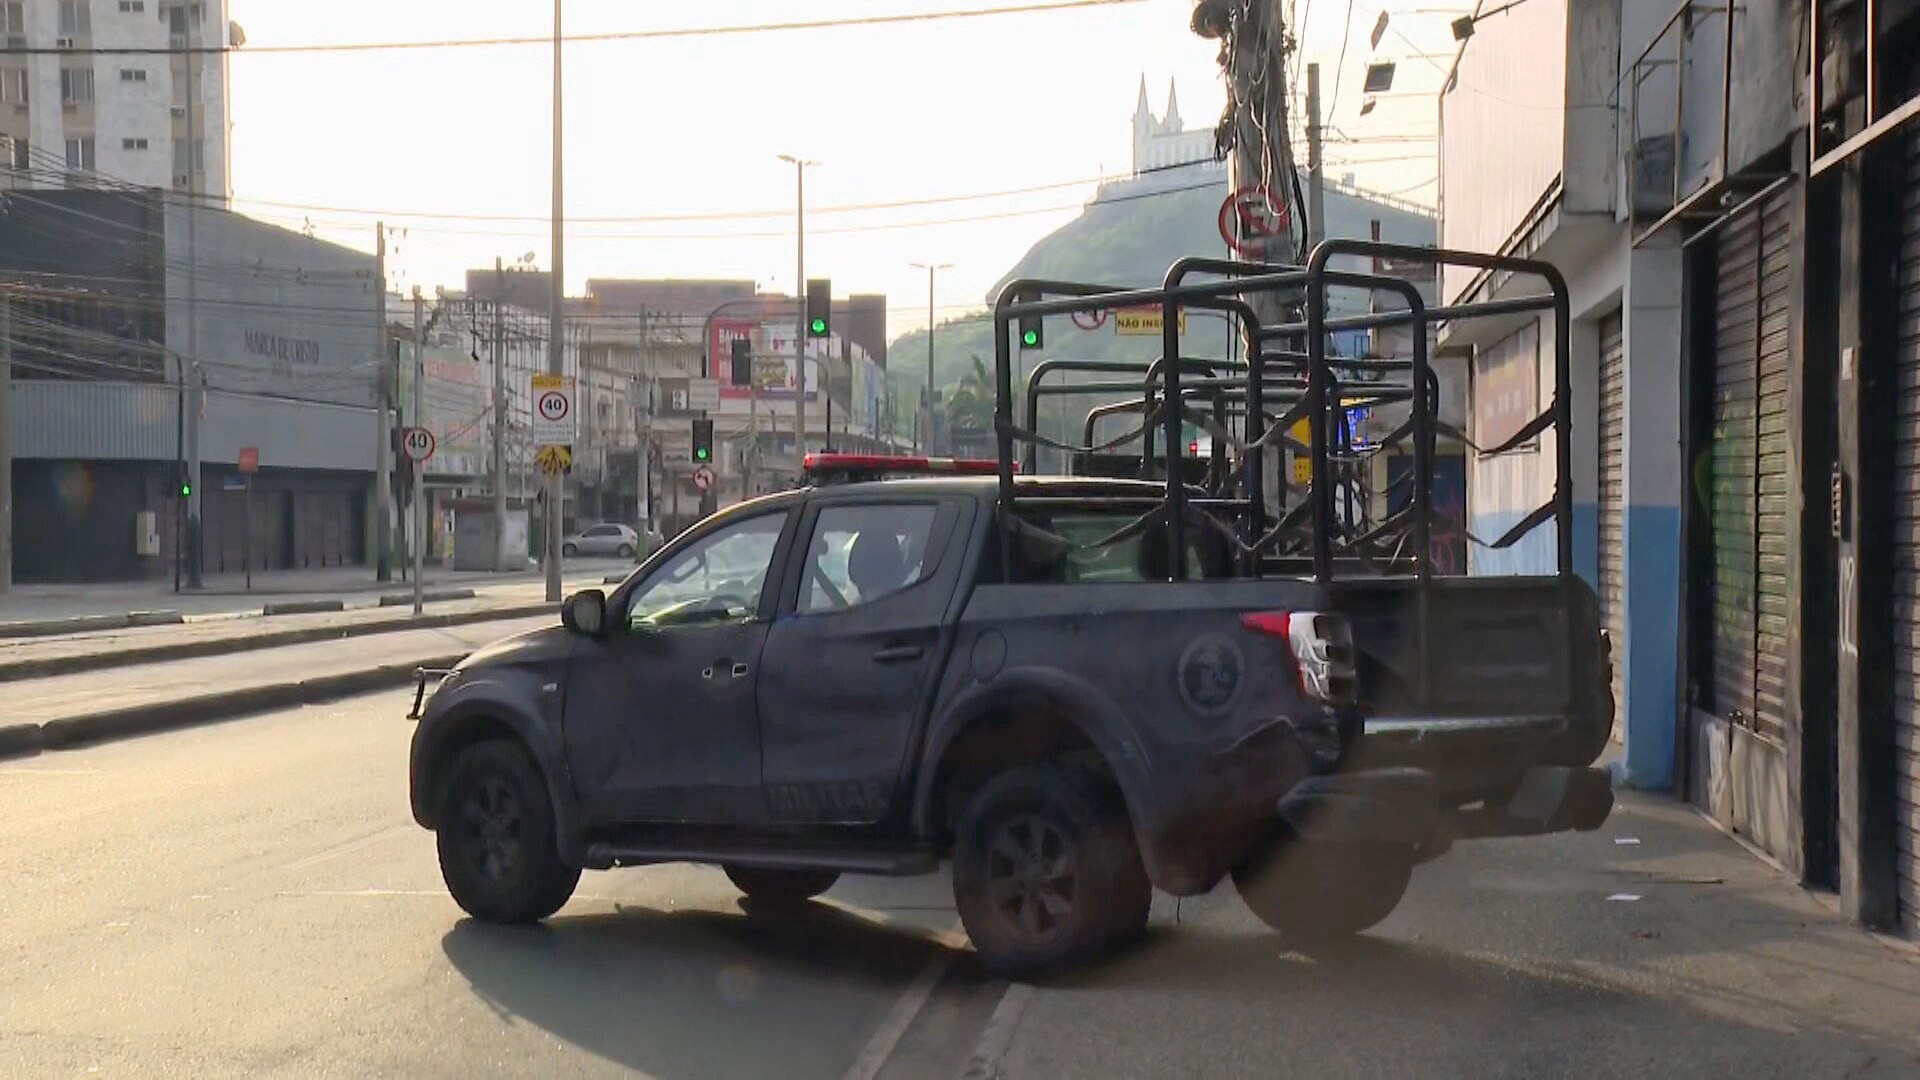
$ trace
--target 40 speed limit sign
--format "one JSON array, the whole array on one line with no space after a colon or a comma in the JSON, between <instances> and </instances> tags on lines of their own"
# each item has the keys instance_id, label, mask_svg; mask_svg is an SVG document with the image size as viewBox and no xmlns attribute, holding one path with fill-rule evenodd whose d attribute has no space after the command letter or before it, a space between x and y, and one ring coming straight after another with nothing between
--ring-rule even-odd
<instances>
[{"instance_id":1,"label":"40 speed limit sign","mask_svg":"<svg viewBox=\"0 0 1920 1080\"><path fill-rule=\"evenodd\" d=\"M570 447L574 439L575 430L574 407L574 380L569 376L546 375L533 375L531 382L533 402L531 429L535 447Z\"/></svg>"},{"instance_id":2,"label":"40 speed limit sign","mask_svg":"<svg viewBox=\"0 0 1920 1080\"><path fill-rule=\"evenodd\" d=\"M402 446L405 457L413 462L422 463L429 461L433 457L436 447L435 435L428 429L420 427L411 427L405 429L402 435Z\"/></svg>"}]
</instances>

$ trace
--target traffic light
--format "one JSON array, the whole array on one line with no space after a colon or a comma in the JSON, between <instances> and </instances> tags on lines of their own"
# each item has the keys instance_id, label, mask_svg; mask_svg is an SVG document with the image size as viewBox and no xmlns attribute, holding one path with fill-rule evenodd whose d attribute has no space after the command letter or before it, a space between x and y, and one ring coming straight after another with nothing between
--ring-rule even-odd
<instances>
[{"instance_id":1,"label":"traffic light","mask_svg":"<svg viewBox=\"0 0 1920 1080\"><path fill-rule=\"evenodd\" d=\"M187 464L182 462L177 465L176 472L176 486L180 498L185 499L191 497L193 489L191 474Z\"/></svg>"},{"instance_id":2,"label":"traffic light","mask_svg":"<svg viewBox=\"0 0 1920 1080\"><path fill-rule=\"evenodd\" d=\"M809 279L806 284L807 336L814 338L824 338L830 336L831 290L829 279Z\"/></svg>"},{"instance_id":3,"label":"traffic light","mask_svg":"<svg viewBox=\"0 0 1920 1080\"><path fill-rule=\"evenodd\" d=\"M731 384L737 387L750 385L752 376L751 343L749 339L743 337L733 338L731 345Z\"/></svg>"},{"instance_id":4,"label":"traffic light","mask_svg":"<svg viewBox=\"0 0 1920 1080\"><path fill-rule=\"evenodd\" d=\"M692 442L691 459L694 463L703 465L711 462L713 457L713 420L704 418L692 420Z\"/></svg>"},{"instance_id":5,"label":"traffic light","mask_svg":"<svg viewBox=\"0 0 1920 1080\"><path fill-rule=\"evenodd\" d=\"M1043 318L1038 315L1021 315L1018 321L1019 347L1024 350L1038 349L1043 347Z\"/></svg>"}]
</instances>

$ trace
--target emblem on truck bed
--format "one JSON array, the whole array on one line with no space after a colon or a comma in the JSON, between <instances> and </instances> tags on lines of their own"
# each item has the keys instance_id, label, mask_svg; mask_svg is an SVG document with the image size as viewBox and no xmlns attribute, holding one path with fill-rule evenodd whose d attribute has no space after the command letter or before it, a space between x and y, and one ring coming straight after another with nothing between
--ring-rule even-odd
<instances>
[{"instance_id":1,"label":"emblem on truck bed","mask_svg":"<svg viewBox=\"0 0 1920 1080\"><path fill-rule=\"evenodd\" d=\"M1232 639L1216 634L1208 634L1195 639L1180 656L1177 679L1182 699L1193 712L1205 716L1215 716L1227 712L1237 700L1244 680L1245 660L1240 648Z\"/></svg>"}]
</instances>

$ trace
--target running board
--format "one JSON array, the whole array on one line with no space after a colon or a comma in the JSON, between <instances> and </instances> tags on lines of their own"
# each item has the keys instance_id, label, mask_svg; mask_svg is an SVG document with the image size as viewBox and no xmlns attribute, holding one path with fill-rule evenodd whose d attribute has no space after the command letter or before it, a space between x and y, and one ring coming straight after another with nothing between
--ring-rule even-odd
<instances>
[{"instance_id":1,"label":"running board","mask_svg":"<svg viewBox=\"0 0 1920 1080\"><path fill-rule=\"evenodd\" d=\"M709 843L696 845L655 842L595 842L587 847L586 868L597 869L679 862L771 869L830 870L850 874L899 877L932 873L938 866L938 856L928 848L885 849L842 848L802 849L756 845L727 846Z\"/></svg>"}]
</instances>

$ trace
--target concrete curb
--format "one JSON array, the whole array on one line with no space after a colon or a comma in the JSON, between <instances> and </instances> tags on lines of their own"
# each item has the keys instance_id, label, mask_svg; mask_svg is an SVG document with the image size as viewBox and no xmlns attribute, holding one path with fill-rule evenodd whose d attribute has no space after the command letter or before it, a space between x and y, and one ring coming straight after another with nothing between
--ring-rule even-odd
<instances>
[{"instance_id":1,"label":"concrete curb","mask_svg":"<svg viewBox=\"0 0 1920 1080\"><path fill-rule=\"evenodd\" d=\"M19 680L157 662L229 654L262 649L386 633L464 625L506 620L556 612L560 605L542 602L476 611L424 615L416 618L270 631L258 634L172 643L100 652L38 658L0 665L0 683Z\"/></svg>"},{"instance_id":2,"label":"concrete curb","mask_svg":"<svg viewBox=\"0 0 1920 1080\"><path fill-rule=\"evenodd\" d=\"M73 747L227 720L254 713L325 701L409 683L417 667L450 667L468 654L464 652L301 680L244 688L128 707L45 722L0 729L0 757ZM22 734L11 746L9 737L28 728L35 729L37 740L30 741Z\"/></svg>"},{"instance_id":3,"label":"concrete curb","mask_svg":"<svg viewBox=\"0 0 1920 1080\"><path fill-rule=\"evenodd\" d=\"M261 611L262 616L339 612L345 610L345 601L338 599L318 600L271 602L264 604Z\"/></svg>"},{"instance_id":4,"label":"concrete curb","mask_svg":"<svg viewBox=\"0 0 1920 1080\"><path fill-rule=\"evenodd\" d=\"M23 724L0 727L0 758L29 755L37 752L42 748L44 740L40 725L36 724Z\"/></svg>"},{"instance_id":5,"label":"concrete curb","mask_svg":"<svg viewBox=\"0 0 1920 1080\"><path fill-rule=\"evenodd\" d=\"M112 615L93 615L44 620L0 623L0 638L34 637L126 628L129 624L129 616L125 614Z\"/></svg>"},{"instance_id":6,"label":"concrete curb","mask_svg":"<svg viewBox=\"0 0 1920 1080\"><path fill-rule=\"evenodd\" d=\"M472 599L476 596L474 589L449 589L423 592L422 603ZM412 592L387 594L379 597L378 605L384 607L411 605L414 599Z\"/></svg>"}]
</instances>

